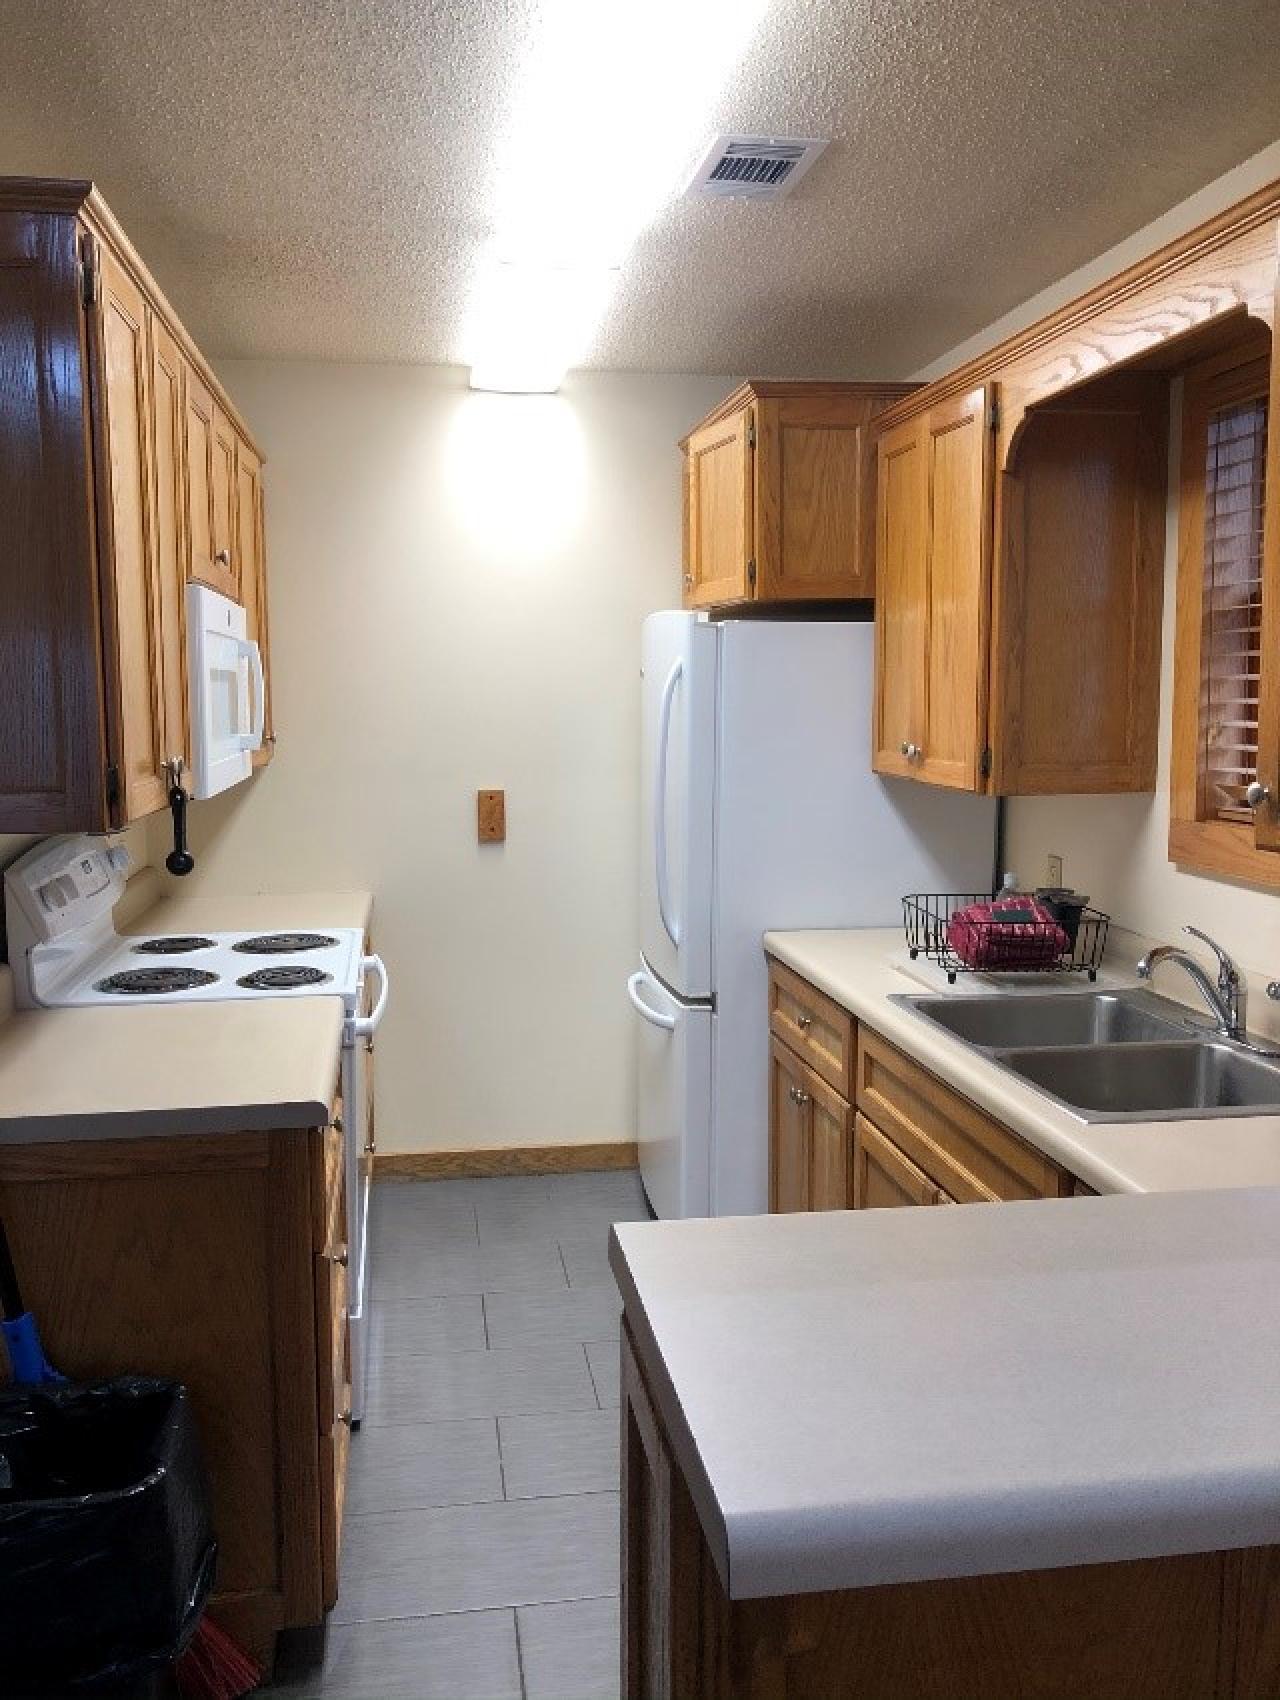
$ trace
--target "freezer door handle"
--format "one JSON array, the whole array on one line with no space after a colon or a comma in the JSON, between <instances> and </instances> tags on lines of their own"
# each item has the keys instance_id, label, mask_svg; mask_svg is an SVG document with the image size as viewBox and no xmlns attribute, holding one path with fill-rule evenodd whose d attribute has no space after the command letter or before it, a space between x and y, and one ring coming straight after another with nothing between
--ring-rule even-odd
<instances>
[{"instance_id":1,"label":"freezer door handle","mask_svg":"<svg viewBox=\"0 0 1280 1700\"><path fill-rule=\"evenodd\" d=\"M660 707L657 752L655 770L653 810L656 891L660 918L672 944L679 948L681 925L671 910L667 856L666 806L668 750L674 695L683 671L683 659L676 659L663 686Z\"/></svg>"},{"instance_id":2,"label":"freezer door handle","mask_svg":"<svg viewBox=\"0 0 1280 1700\"><path fill-rule=\"evenodd\" d=\"M635 1010L650 1024L667 1031L674 1031L676 1024L676 1017L656 1010L646 1003L640 995L640 987L645 981L647 977L643 971L638 971L628 978L627 987L628 995Z\"/></svg>"}]
</instances>

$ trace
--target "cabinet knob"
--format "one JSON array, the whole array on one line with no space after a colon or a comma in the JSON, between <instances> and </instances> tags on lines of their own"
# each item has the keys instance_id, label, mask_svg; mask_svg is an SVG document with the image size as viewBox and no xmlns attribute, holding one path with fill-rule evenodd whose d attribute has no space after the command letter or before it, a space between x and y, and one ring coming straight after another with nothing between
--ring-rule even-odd
<instances>
[{"instance_id":1,"label":"cabinet knob","mask_svg":"<svg viewBox=\"0 0 1280 1700\"><path fill-rule=\"evenodd\" d=\"M349 1267L349 1248L344 1242L328 1255L332 1263L343 1268Z\"/></svg>"},{"instance_id":2,"label":"cabinet knob","mask_svg":"<svg viewBox=\"0 0 1280 1700\"><path fill-rule=\"evenodd\" d=\"M1245 794L1245 800L1249 807L1255 809L1271 798L1270 788L1256 779L1248 785Z\"/></svg>"},{"instance_id":3,"label":"cabinet knob","mask_svg":"<svg viewBox=\"0 0 1280 1700\"><path fill-rule=\"evenodd\" d=\"M344 1122L342 1116L335 1116L331 1125L334 1131L341 1134L344 1130Z\"/></svg>"},{"instance_id":4,"label":"cabinet knob","mask_svg":"<svg viewBox=\"0 0 1280 1700\"><path fill-rule=\"evenodd\" d=\"M348 1407L338 1414L338 1421L349 1428L353 1426L353 1413L352 1408Z\"/></svg>"},{"instance_id":5,"label":"cabinet knob","mask_svg":"<svg viewBox=\"0 0 1280 1700\"><path fill-rule=\"evenodd\" d=\"M222 548L215 552L214 559L215 563L225 566L230 566L230 551L226 548Z\"/></svg>"},{"instance_id":6,"label":"cabinet knob","mask_svg":"<svg viewBox=\"0 0 1280 1700\"><path fill-rule=\"evenodd\" d=\"M803 1032L807 1032L811 1027L813 1023L813 1017L807 1014L802 1013L797 1016L796 1021L798 1026Z\"/></svg>"},{"instance_id":7,"label":"cabinet knob","mask_svg":"<svg viewBox=\"0 0 1280 1700\"><path fill-rule=\"evenodd\" d=\"M922 748L913 742L903 742L900 747L900 753L909 761L919 760L923 753Z\"/></svg>"},{"instance_id":8,"label":"cabinet knob","mask_svg":"<svg viewBox=\"0 0 1280 1700\"><path fill-rule=\"evenodd\" d=\"M686 589L692 589L693 585L693 577L691 573L686 573L683 578L683 582Z\"/></svg>"},{"instance_id":9,"label":"cabinet knob","mask_svg":"<svg viewBox=\"0 0 1280 1700\"><path fill-rule=\"evenodd\" d=\"M798 1106L803 1106L809 1102L809 1094L802 1089L797 1089L796 1102Z\"/></svg>"}]
</instances>

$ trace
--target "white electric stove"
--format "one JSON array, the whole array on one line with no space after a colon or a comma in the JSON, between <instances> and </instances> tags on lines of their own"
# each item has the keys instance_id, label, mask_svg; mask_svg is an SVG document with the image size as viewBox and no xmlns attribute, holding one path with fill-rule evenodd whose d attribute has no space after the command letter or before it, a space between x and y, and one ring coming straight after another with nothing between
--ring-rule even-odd
<instances>
[{"instance_id":1,"label":"white electric stove","mask_svg":"<svg viewBox=\"0 0 1280 1700\"><path fill-rule=\"evenodd\" d=\"M182 1003L326 995L340 997L344 1008L342 1079L348 1210L349 1301L354 1423L362 1417L366 1380L365 1314L368 1261L368 1186L372 1138L365 1125L365 1056L386 1008L390 982L380 956L366 954L360 929L322 927L272 931L121 935L114 929L113 910L126 885L129 857L126 849L86 835L46 839L13 864L4 875L9 959L19 1008ZM377 998L367 1007L367 992L376 982Z\"/></svg>"}]
</instances>

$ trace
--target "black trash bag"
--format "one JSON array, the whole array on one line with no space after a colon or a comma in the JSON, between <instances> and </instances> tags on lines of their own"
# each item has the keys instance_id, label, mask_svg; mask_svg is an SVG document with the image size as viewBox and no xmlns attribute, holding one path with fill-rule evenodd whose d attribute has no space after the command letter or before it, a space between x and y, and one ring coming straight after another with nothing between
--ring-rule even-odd
<instances>
[{"instance_id":1,"label":"black trash bag","mask_svg":"<svg viewBox=\"0 0 1280 1700\"><path fill-rule=\"evenodd\" d=\"M213 1579L216 1557L207 1481L188 1395L175 1381L137 1376L84 1384L0 1388L0 1695L78 1694L119 1690L180 1655L200 1620Z\"/></svg>"}]
</instances>

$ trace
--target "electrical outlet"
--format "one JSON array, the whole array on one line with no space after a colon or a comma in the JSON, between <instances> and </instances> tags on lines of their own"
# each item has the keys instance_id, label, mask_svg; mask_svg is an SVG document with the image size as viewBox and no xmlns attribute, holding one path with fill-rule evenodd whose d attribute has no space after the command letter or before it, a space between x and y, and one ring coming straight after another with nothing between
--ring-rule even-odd
<instances>
[{"instance_id":1,"label":"electrical outlet","mask_svg":"<svg viewBox=\"0 0 1280 1700\"><path fill-rule=\"evenodd\" d=\"M1050 853L1047 857L1047 875L1046 884L1050 887L1061 887L1063 883L1063 857L1056 853Z\"/></svg>"}]
</instances>

